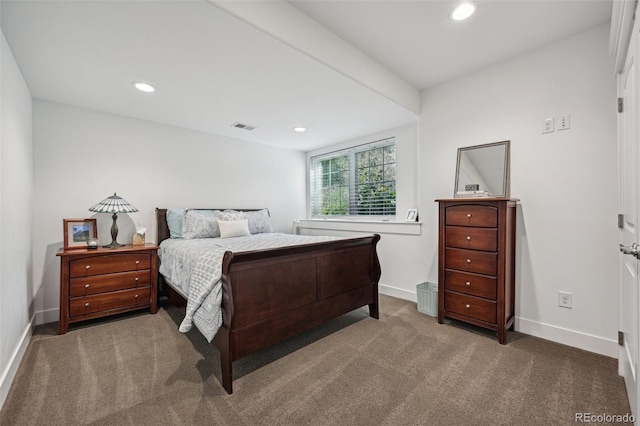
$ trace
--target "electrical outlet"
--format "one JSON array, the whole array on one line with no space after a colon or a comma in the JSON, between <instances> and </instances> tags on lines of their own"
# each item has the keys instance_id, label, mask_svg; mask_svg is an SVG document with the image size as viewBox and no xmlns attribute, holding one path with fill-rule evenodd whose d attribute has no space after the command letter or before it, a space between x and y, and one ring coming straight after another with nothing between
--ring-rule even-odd
<instances>
[{"instance_id":1,"label":"electrical outlet","mask_svg":"<svg viewBox=\"0 0 640 426\"><path fill-rule=\"evenodd\" d=\"M542 133L549 133L554 132L554 118L546 118L542 123Z\"/></svg>"},{"instance_id":2,"label":"electrical outlet","mask_svg":"<svg viewBox=\"0 0 640 426\"><path fill-rule=\"evenodd\" d=\"M561 307L572 309L572 293L562 291L558 291L558 305Z\"/></svg>"},{"instance_id":3,"label":"electrical outlet","mask_svg":"<svg viewBox=\"0 0 640 426\"><path fill-rule=\"evenodd\" d=\"M570 129L570 115L568 114L558 117L558 130L565 130Z\"/></svg>"}]
</instances>

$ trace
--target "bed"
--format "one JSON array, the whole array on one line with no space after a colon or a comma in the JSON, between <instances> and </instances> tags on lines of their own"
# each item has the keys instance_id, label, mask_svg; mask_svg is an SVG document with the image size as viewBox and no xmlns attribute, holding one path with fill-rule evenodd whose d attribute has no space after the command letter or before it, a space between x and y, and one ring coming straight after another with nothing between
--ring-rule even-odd
<instances>
[{"instance_id":1,"label":"bed","mask_svg":"<svg viewBox=\"0 0 640 426\"><path fill-rule=\"evenodd\" d=\"M220 286L221 323L212 341L220 351L222 385L230 395L233 391L233 361L237 360L363 306L368 306L370 317L379 319L378 298L378 283L381 271L376 249L380 236L376 234L358 238L338 239L273 248L235 252L230 250L224 252L221 262ZM158 246L166 240L171 240L166 208L156 208ZM165 274L159 273L159 286L168 293L170 301L176 303L185 298L185 294L172 284ZM248 214L265 209L234 209ZM202 211L222 211L219 209L190 209Z\"/></svg>"}]
</instances>

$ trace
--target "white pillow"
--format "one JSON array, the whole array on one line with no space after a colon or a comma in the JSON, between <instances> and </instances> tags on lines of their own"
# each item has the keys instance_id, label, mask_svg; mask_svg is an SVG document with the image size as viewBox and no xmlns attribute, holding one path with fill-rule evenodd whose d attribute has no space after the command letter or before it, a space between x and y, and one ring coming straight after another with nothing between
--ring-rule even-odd
<instances>
[{"instance_id":1,"label":"white pillow","mask_svg":"<svg viewBox=\"0 0 640 426\"><path fill-rule=\"evenodd\" d=\"M248 222L247 218L242 220L232 221L219 220L218 222L220 233L220 238L227 238L243 236L249 236L250 234L248 226Z\"/></svg>"}]
</instances>

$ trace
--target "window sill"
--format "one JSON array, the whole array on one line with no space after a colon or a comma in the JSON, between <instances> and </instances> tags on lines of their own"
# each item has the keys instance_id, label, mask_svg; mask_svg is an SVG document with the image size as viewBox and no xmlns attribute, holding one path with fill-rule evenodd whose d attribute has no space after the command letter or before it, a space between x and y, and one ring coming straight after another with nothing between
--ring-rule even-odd
<instances>
[{"instance_id":1,"label":"window sill","mask_svg":"<svg viewBox=\"0 0 640 426\"><path fill-rule=\"evenodd\" d=\"M371 220L335 219L300 219L300 229L328 230L339 231L349 231L373 233L390 234L417 235L421 235L421 222L401 222L393 221Z\"/></svg>"}]
</instances>

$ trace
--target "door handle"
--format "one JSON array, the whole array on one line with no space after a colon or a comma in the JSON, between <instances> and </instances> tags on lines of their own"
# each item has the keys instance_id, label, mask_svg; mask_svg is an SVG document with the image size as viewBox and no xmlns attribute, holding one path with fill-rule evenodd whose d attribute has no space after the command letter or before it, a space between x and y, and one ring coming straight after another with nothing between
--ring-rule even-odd
<instances>
[{"instance_id":1,"label":"door handle","mask_svg":"<svg viewBox=\"0 0 640 426\"><path fill-rule=\"evenodd\" d=\"M625 246L621 244L619 244L620 248L620 250L622 253L635 256L638 259L640 259L640 246L636 243L634 243L630 246Z\"/></svg>"}]
</instances>

